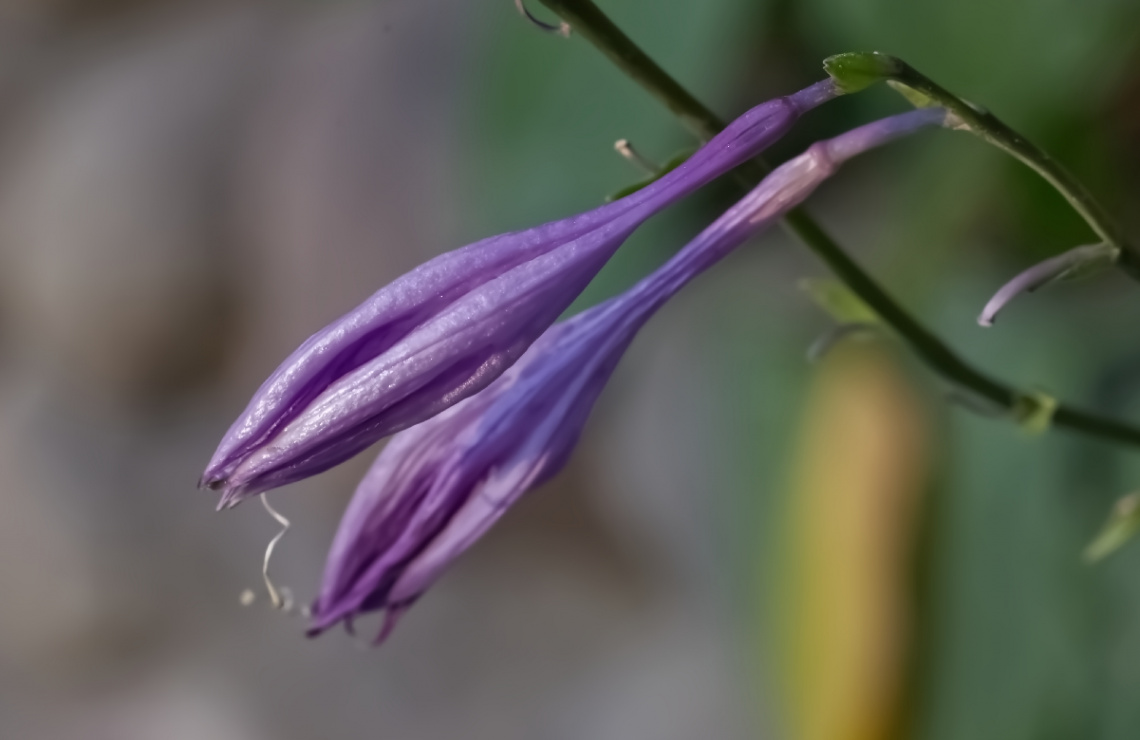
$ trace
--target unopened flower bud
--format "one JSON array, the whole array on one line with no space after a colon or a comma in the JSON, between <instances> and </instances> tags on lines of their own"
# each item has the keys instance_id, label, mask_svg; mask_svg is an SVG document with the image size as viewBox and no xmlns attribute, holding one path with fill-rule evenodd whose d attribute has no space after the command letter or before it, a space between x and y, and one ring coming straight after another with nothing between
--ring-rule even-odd
<instances>
[{"instance_id":1,"label":"unopened flower bud","mask_svg":"<svg viewBox=\"0 0 1140 740\"><path fill-rule=\"evenodd\" d=\"M481 536L520 497L557 473L569 459L595 402L622 355L642 325L687 282L801 202L847 158L916 129L944 121L938 111L927 110L878 121L817 145L773 171L765 180L657 270L623 294L552 327L509 370L482 391L391 439L361 483L341 522L328 559L319 598L313 609L313 633L320 632L342 621L349 623L360 613L383 610L387 615L378 640L385 639L397 620L462 552Z\"/></svg>"},{"instance_id":2,"label":"unopened flower bud","mask_svg":"<svg viewBox=\"0 0 1140 740\"><path fill-rule=\"evenodd\" d=\"M202 485L224 491L223 505L319 473L349 458L384 437L423 421L483 388L509 367L566 309L623 242L646 219L720 175L750 159L784 134L803 112L837 95L833 82L825 80L790 96L770 101L748 111L676 169L634 194L582 214L524 231L495 236L435 258L384 287L358 307L309 338L264 383L224 437L202 477Z\"/></svg>"}]
</instances>

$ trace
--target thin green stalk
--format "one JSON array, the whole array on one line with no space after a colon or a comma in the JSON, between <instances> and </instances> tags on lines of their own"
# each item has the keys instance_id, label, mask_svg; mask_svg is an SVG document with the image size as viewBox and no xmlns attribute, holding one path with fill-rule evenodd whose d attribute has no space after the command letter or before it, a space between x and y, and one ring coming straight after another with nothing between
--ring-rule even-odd
<instances>
[{"instance_id":1,"label":"thin green stalk","mask_svg":"<svg viewBox=\"0 0 1140 740\"><path fill-rule=\"evenodd\" d=\"M887 80L914 103L921 105L936 104L949 110L960 120L960 127L1010 154L1042 176L1064 197L1102 241L1116 250L1118 265L1131 277L1140 280L1140 250L1127 242L1117 224L1086 188L1057 161L987 110L953 94L898 58L877 52L858 52L837 55L825 60L824 67L847 91L852 92L880 80Z\"/></svg>"},{"instance_id":2,"label":"thin green stalk","mask_svg":"<svg viewBox=\"0 0 1140 740\"><path fill-rule=\"evenodd\" d=\"M1033 397L990 377L965 362L949 347L924 327L881 288L869 274L862 270L805 210L797 207L785 217L784 226L825 262L843 283L878 315L935 372L951 383L993 403L1012 414ZM543 4L569 24L573 31L592 43L626 74L667 107L698 139L707 140L723 129L725 124L645 53L590 0L540 0ZM1140 447L1140 429L1059 404L1051 416L1053 424L1120 443ZM751 184L758 183L768 169L765 164L755 162L741 171Z\"/></svg>"}]
</instances>

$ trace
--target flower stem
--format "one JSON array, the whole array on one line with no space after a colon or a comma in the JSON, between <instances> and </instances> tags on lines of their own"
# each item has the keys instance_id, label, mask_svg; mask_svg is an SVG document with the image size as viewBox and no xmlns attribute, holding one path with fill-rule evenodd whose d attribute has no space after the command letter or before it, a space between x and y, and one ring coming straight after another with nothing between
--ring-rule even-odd
<instances>
[{"instance_id":1,"label":"flower stem","mask_svg":"<svg viewBox=\"0 0 1140 740\"><path fill-rule=\"evenodd\" d=\"M810 249L862 300L935 372L949 382L988 400L1012 414L1028 395L990 377L967 363L898 304L862 269L846 253L806 211L798 207L787 214L783 225ZM567 22L573 30L594 45L628 76L661 102L699 139L707 140L724 128L724 123L645 53L590 0L540 0L543 4ZM1116 442L1140 447L1140 429L1060 404L1052 415L1052 424ZM758 160L739 169L752 186L762 178L769 168ZM1099 214L1099 207L1086 195L1073 205L1082 213ZM1019 143L1013 153L1032 151L1032 147L1014 134ZM1075 182L1061 171L1061 183ZM1078 185L1072 193L1085 193ZM1107 220L1098 218L1097 224L1108 224ZM975 116L988 115L970 109ZM1106 229L1105 234L1114 235L1114 230ZM959 109L950 108L961 117Z\"/></svg>"},{"instance_id":2,"label":"flower stem","mask_svg":"<svg viewBox=\"0 0 1140 740\"><path fill-rule=\"evenodd\" d=\"M1140 251L1126 241L1118 226L1086 188L1057 161L987 110L958 97L919 72L901 59L876 53L873 55L890 61L884 67L887 71L885 78L919 93L921 97L949 110L960 120L964 128L989 143L1005 151L1038 173L1056 189L1082 217L1104 243L1119 251L1118 264L1132 278L1140 280Z\"/></svg>"}]
</instances>

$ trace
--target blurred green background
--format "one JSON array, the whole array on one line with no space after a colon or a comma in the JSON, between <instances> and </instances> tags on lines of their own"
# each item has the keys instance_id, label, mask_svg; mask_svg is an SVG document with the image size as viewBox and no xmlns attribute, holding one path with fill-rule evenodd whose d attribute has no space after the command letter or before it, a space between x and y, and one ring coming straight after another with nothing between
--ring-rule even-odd
<instances>
[{"instance_id":1,"label":"blurred green background","mask_svg":"<svg viewBox=\"0 0 1140 740\"><path fill-rule=\"evenodd\" d=\"M299 341L399 273L443 249L590 208L641 175L611 148L622 137L659 162L693 142L668 114L583 40L538 33L505 1L10 0L0 5L0 441L0 736L28 738L738 738L1128 739L1140 732L1140 545L1091 568L1079 558L1117 497L1140 486L1140 455L1058 431L1038 438L948 404L933 377L890 342L856 343L811 366L804 351L831 323L795 286L826 270L781 232L757 238L685 291L644 331L603 398L571 468L508 516L405 620L384 649L362 652L336 634L305 642L301 623L236 601L241 588L258 584L260 555L275 527L255 506L222 515L192 486L214 443L263 376ZM820 60L839 51L879 50L900 56L946 87L990 109L1071 168L1140 241L1140 4L1134 0L958 0L600 0L601 7L671 73L724 118L821 78ZM1026 265L1093 238L1060 197L1022 166L965 134L933 131L859 158L816 194L807 206L899 300L966 357L997 376L1121 418L1140 419L1136 286L1114 273L1058 287L1016 302L992 330L973 321L992 290ZM295 525L274 562L276 577L310 599L337 518L366 459L275 497ZM577 303L581 308L625 288L679 247L739 194L721 182L646 224ZM818 138L906 107L889 89L875 89L815 110L771 155L779 162Z\"/></svg>"}]
</instances>

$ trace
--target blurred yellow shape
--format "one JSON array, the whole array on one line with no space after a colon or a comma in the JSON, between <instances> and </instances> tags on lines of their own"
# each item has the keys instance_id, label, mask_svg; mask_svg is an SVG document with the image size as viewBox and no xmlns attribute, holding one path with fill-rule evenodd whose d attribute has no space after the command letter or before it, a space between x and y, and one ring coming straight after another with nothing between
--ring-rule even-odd
<instances>
[{"instance_id":1,"label":"blurred yellow shape","mask_svg":"<svg viewBox=\"0 0 1140 740\"><path fill-rule=\"evenodd\" d=\"M912 617L911 556L919 502L929 469L927 423L920 400L883 342L849 342L835 348L821 363L806 407L792 465L787 538L789 569L784 578L784 598L777 603L784 629L789 727L797 740L881 740L900 736Z\"/></svg>"}]
</instances>

